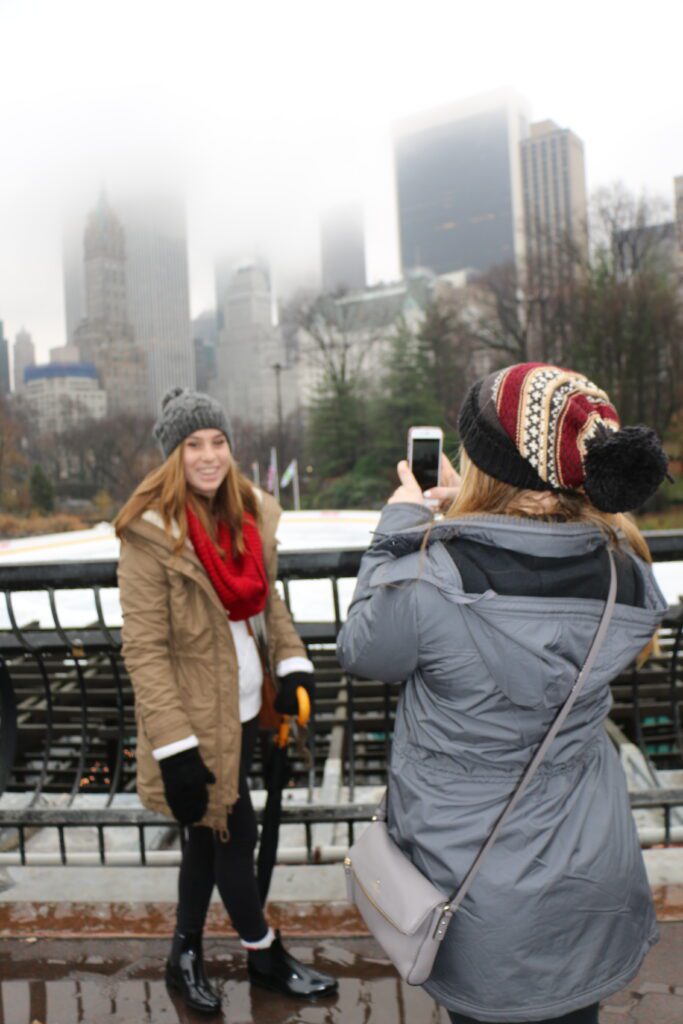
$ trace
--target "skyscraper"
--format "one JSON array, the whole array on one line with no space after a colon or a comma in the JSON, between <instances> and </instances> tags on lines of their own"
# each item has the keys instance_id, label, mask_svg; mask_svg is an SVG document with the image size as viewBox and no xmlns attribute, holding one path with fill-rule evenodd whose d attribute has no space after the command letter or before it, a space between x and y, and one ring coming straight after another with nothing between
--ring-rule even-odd
<instances>
[{"instance_id":1,"label":"skyscraper","mask_svg":"<svg viewBox=\"0 0 683 1024\"><path fill-rule=\"evenodd\" d=\"M85 215L74 212L64 227L62 243L63 278L67 344L75 344L75 331L86 315L85 286L85 273L83 253L83 239L85 227Z\"/></svg>"},{"instance_id":2,"label":"skyscraper","mask_svg":"<svg viewBox=\"0 0 683 1024\"><path fill-rule=\"evenodd\" d=\"M4 335L3 323L0 319L0 394L5 395L9 394L10 390L9 357L9 348L8 341Z\"/></svg>"},{"instance_id":3,"label":"skyscraper","mask_svg":"<svg viewBox=\"0 0 683 1024\"><path fill-rule=\"evenodd\" d=\"M103 194L96 207L89 215L84 236L85 296L86 315L74 332L74 338L82 359L95 366L106 394L108 413L142 414L149 406L145 354L140 346L135 344L133 331L128 321L126 283L126 249L123 227Z\"/></svg>"},{"instance_id":4,"label":"skyscraper","mask_svg":"<svg viewBox=\"0 0 683 1024\"><path fill-rule=\"evenodd\" d=\"M132 330L133 339L145 354L148 378L146 408L152 415L157 413L163 393L174 384L193 386L195 381L193 344L190 324L186 234L182 205L152 197L115 199L112 208L123 232L125 247L126 322ZM73 342L76 328L86 315L86 284L83 263L83 232L80 228L80 249L73 238L82 219L75 215L64 235L64 287L68 340Z\"/></svg>"},{"instance_id":5,"label":"skyscraper","mask_svg":"<svg viewBox=\"0 0 683 1024\"><path fill-rule=\"evenodd\" d=\"M14 391L19 392L23 389L24 383L24 372L26 368L35 365L35 347L32 341L31 335L23 328L16 334L13 350L13 367Z\"/></svg>"},{"instance_id":6,"label":"skyscraper","mask_svg":"<svg viewBox=\"0 0 683 1024\"><path fill-rule=\"evenodd\" d=\"M321 222L321 254L322 288L325 293L362 290L366 284L366 271L363 211L361 205L345 205L327 211Z\"/></svg>"},{"instance_id":7,"label":"skyscraper","mask_svg":"<svg viewBox=\"0 0 683 1024\"><path fill-rule=\"evenodd\" d=\"M531 277L557 280L572 263L572 251L585 256L587 249L587 224L586 181L583 142L569 129L561 129L552 121L548 120L531 125L530 136L521 142L521 151L527 267Z\"/></svg>"},{"instance_id":8,"label":"skyscraper","mask_svg":"<svg viewBox=\"0 0 683 1024\"><path fill-rule=\"evenodd\" d=\"M190 316L189 289L185 219L181 204L159 201L124 203L120 209L126 240L128 313L137 343L144 349L147 359L150 412L157 413L165 391L176 385L195 387L195 368Z\"/></svg>"},{"instance_id":9,"label":"skyscraper","mask_svg":"<svg viewBox=\"0 0 683 1024\"><path fill-rule=\"evenodd\" d=\"M102 194L97 205L88 217L83 242L83 253L85 273L85 301L86 315L89 320L105 322L111 326L123 326L128 322L126 297L125 236L120 221Z\"/></svg>"},{"instance_id":10,"label":"skyscraper","mask_svg":"<svg viewBox=\"0 0 683 1024\"><path fill-rule=\"evenodd\" d=\"M252 262L246 262L236 268L224 291L221 313L222 327L216 352L216 377L211 390L225 406L231 418L261 426L271 426L291 411L296 403L296 389L279 387L279 373L288 367L282 333L273 323L273 302L269 272L265 266Z\"/></svg>"},{"instance_id":11,"label":"skyscraper","mask_svg":"<svg viewBox=\"0 0 683 1024\"><path fill-rule=\"evenodd\" d=\"M196 383L197 390L204 392L209 392L211 383L216 375L216 352L218 341L218 330L215 310L207 310L192 320L192 329L194 350Z\"/></svg>"},{"instance_id":12,"label":"skyscraper","mask_svg":"<svg viewBox=\"0 0 683 1024\"><path fill-rule=\"evenodd\" d=\"M394 145L402 271L424 266L439 274L468 269L485 272L495 265L521 259L524 254L523 214L519 144L528 134L527 104L520 97L499 91L402 120L396 127Z\"/></svg>"}]
</instances>

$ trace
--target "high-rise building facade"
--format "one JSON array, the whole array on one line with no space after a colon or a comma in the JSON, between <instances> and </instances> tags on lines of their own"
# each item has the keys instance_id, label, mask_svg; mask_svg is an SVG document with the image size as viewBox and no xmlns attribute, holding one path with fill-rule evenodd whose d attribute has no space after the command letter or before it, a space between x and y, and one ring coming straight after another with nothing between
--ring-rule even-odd
<instances>
[{"instance_id":1,"label":"high-rise building facade","mask_svg":"<svg viewBox=\"0 0 683 1024\"><path fill-rule=\"evenodd\" d=\"M13 350L13 368L14 390L16 393L22 391L24 384L24 373L27 367L35 365L35 347L29 332L23 328L16 334Z\"/></svg>"},{"instance_id":2,"label":"high-rise building facade","mask_svg":"<svg viewBox=\"0 0 683 1024\"><path fill-rule=\"evenodd\" d=\"M211 384L216 375L216 353L218 341L218 330L215 310L207 310L192 320L192 330L194 350L196 385L198 391L209 392Z\"/></svg>"},{"instance_id":3,"label":"high-rise building facade","mask_svg":"<svg viewBox=\"0 0 683 1024\"><path fill-rule=\"evenodd\" d=\"M125 322L136 345L142 350L146 363L147 382L144 408L153 415L157 414L162 395L173 385L193 386L195 381L194 358L190 320L186 233L182 204L147 198L139 199L117 199L110 205L122 231L125 253ZM75 217L63 236L64 290L68 341L73 342L83 320L88 317L86 293L87 275L83 259L83 229L77 242L76 237L79 218ZM111 230L107 240L117 264L115 232ZM95 278L104 265L92 260L89 269ZM92 301L105 303L104 292L95 299L96 289ZM109 291L106 296L115 303L116 291ZM79 344L85 343L81 331ZM120 310L114 314L120 320ZM108 284L113 288L113 278Z\"/></svg>"},{"instance_id":4,"label":"high-rise building facade","mask_svg":"<svg viewBox=\"0 0 683 1024\"><path fill-rule=\"evenodd\" d=\"M121 205L121 216L126 237L128 314L136 342L144 350L147 361L150 412L157 414L165 391L176 385L195 387L195 370L190 315L186 230L184 212L180 204L154 201L146 203L129 203Z\"/></svg>"},{"instance_id":5,"label":"high-rise building facade","mask_svg":"<svg viewBox=\"0 0 683 1024\"><path fill-rule=\"evenodd\" d=\"M112 327L125 325L128 321L126 295L126 252L124 231L119 219L102 194L96 207L89 215L83 239L83 253L85 273L85 306L87 320L105 322Z\"/></svg>"},{"instance_id":6,"label":"high-rise building facade","mask_svg":"<svg viewBox=\"0 0 683 1024\"><path fill-rule=\"evenodd\" d=\"M84 248L85 217L74 213L71 219L65 224L62 239L62 253L64 300L67 344L75 344L75 331L86 316Z\"/></svg>"},{"instance_id":7,"label":"high-rise building facade","mask_svg":"<svg viewBox=\"0 0 683 1024\"><path fill-rule=\"evenodd\" d=\"M281 381L282 371L288 368L282 332L273 324L273 300L269 272L264 266L250 262L237 267L224 290L221 314L222 327L216 352L216 377L211 388L213 394L223 403L231 418L263 427L274 425L280 417L286 417L297 404L297 389Z\"/></svg>"},{"instance_id":8,"label":"high-rise building facade","mask_svg":"<svg viewBox=\"0 0 683 1024\"><path fill-rule=\"evenodd\" d=\"M110 415L120 413L138 415L148 410L149 402L145 354L141 346L135 343L134 334L127 318L126 261L125 236L119 219L102 195L97 206L89 216L84 236L85 294L86 315L73 334L81 359L95 366L107 396L107 410Z\"/></svg>"},{"instance_id":9,"label":"high-rise building facade","mask_svg":"<svg viewBox=\"0 0 683 1024\"><path fill-rule=\"evenodd\" d=\"M0 394L5 395L9 394L10 390L9 353L9 344L7 339L4 334L3 322L0 319Z\"/></svg>"},{"instance_id":10,"label":"high-rise building facade","mask_svg":"<svg viewBox=\"0 0 683 1024\"><path fill-rule=\"evenodd\" d=\"M519 145L528 133L527 103L512 93L497 92L407 118L396 126L394 148L402 272L423 266L440 275L460 270L489 271L493 266L523 259L524 251L523 213Z\"/></svg>"},{"instance_id":11,"label":"high-rise building facade","mask_svg":"<svg viewBox=\"0 0 683 1024\"><path fill-rule=\"evenodd\" d=\"M349 205L337 207L326 212L321 221L321 275L323 292L329 294L362 290L366 285L366 271L363 211L361 205Z\"/></svg>"},{"instance_id":12,"label":"high-rise building facade","mask_svg":"<svg viewBox=\"0 0 683 1024\"><path fill-rule=\"evenodd\" d=\"M554 122L548 120L531 125L529 137L523 140L520 148L524 202L524 220L526 240L526 262L530 278L558 281L574 265L577 255L586 256L588 244L586 182L583 142L571 130L559 128Z\"/></svg>"}]
</instances>

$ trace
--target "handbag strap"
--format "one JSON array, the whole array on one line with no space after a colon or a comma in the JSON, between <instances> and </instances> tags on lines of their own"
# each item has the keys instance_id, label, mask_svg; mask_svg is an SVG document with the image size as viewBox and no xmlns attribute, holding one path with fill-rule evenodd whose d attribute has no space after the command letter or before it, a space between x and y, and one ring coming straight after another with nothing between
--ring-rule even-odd
<instances>
[{"instance_id":1,"label":"handbag strap","mask_svg":"<svg viewBox=\"0 0 683 1024\"><path fill-rule=\"evenodd\" d=\"M615 605L617 588L617 576L613 553L608 549L610 568L610 581L608 594L600 622L584 664L567 698L530 762L507 804L471 866L460 886L448 901L447 912L449 916L460 906L471 886L484 860L531 781L554 739L564 723L573 705L583 689L606 635ZM384 794L376 812L374 820L386 820L386 811L387 789Z\"/></svg>"}]
</instances>

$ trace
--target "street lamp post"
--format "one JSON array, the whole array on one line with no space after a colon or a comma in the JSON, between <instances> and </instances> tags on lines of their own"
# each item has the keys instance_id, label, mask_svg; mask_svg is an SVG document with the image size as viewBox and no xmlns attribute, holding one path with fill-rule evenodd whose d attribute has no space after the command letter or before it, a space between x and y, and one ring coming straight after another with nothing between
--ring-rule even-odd
<instances>
[{"instance_id":1,"label":"street lamp post","mask_svg":"<svg viewBox=\"0 0 683 1024\"><path fill-rule=\"evenodd\" d=\"M272 368L275 373L276 385L277 430L278 446L278 455L282 457L283 439L283 414L282 405L281 382L281 373L285 368L280 362L273 364Z\"/></svg>"}]
</instances>

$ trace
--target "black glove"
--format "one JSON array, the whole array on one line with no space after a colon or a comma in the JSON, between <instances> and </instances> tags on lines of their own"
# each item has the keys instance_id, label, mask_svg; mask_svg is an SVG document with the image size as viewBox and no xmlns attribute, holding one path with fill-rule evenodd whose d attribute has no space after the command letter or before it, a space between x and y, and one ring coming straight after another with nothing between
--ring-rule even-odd
<instances>
[{"instance_id":1,"label":"black glove","mask_svg":"<svg viewBox=\"0 0 683 1024\"><path fill-rule=\"evenodd\" d=\"M313 713L315 694L315 678L312 672L295 671L278 678L279 691L274 701L274 707L280 714L297 715L298 711L298 703L296 691L299 686L304 687L308 694L311 706L311 717Z\"/></svg>"},{"instance_id":2,"label":"black glove","mask_svg":"<svg viewBox=\"0 0 683 1024\"><path fill-rule=\"evenodd\" d=\"M200 755L198 747L193 747L160 760L159 764L163 780L165 796L170 809L177 821L184 825L189 825L202 820L208 805L208 793L207 784L216 782L215 776L205 765Z\"/></svg>"}]
</instances>

